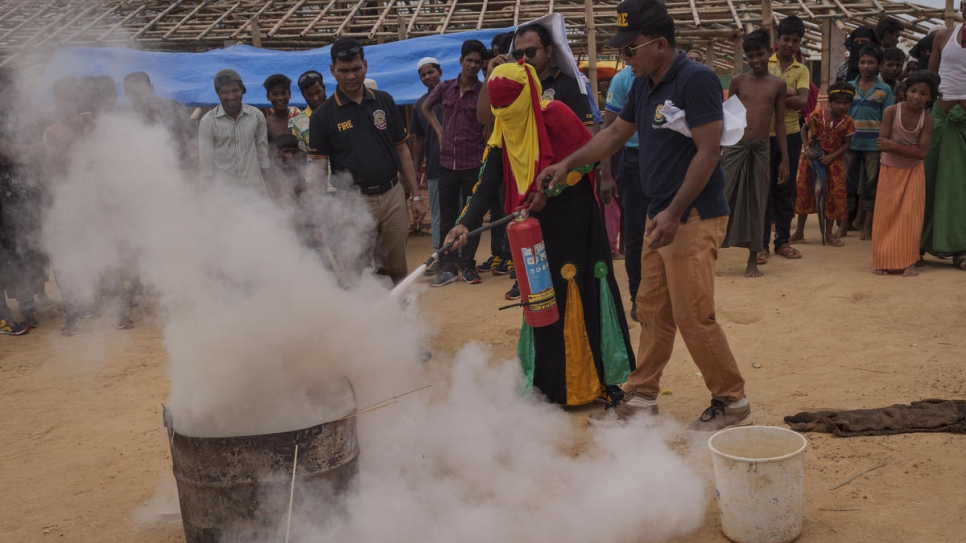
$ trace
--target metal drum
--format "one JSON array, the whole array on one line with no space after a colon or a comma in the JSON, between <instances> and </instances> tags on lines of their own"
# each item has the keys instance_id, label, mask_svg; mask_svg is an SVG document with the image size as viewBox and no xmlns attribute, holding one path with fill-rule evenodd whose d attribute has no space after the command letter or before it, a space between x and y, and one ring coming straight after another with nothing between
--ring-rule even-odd
<instances>
[{"instance_id":1,"label":"metal drum","mask_svg":"<svg viewBox=\"0 0 966 543\"><path fill-rule=\"evenodd\" d=\"M171 414L165 406L164 421L169 436L174 475L176 479L182 518L187 543L245 542L250 541L283 541L289 520L290 495L293 518L320 524L338 509L336 497L346 490L358 472L359 447L354 416L299 430L261 435L229 437L192 437L175 433ZM298 451L293 495L293 463L296 443Z\"/></svg>"}]
</instances>

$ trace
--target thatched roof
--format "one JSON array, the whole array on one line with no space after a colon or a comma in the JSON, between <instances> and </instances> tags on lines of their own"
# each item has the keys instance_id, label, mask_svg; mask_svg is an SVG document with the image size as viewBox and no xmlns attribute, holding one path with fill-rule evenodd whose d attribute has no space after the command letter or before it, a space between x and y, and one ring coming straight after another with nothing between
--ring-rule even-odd
<instances>
[{"instance_id":1,"label":"thatched roof","mask_svg":"<svg viewBox=\"0 0 966 543\"><path fill-rule=\"evenodd\" d=\"M571 45L576 55L586 55L588 26L584 1L460 0L177 0L172 2L135 0L0 0L0 64L16 64L29 55L62 46L127 45L141 49L160 50L201 51L236 43L246 43L274 49L307 49L331 43L337 36L350 36L377 43L428 35L513 26L551 12L563 13L571 31ZM874 0L785 0L771 2L774 24L785 16L795 14L806 20L808 28L804 49L817 56L821 46L822 20L831 20L845 32L861 24L872 24L888 14L910 23L905 36L919 40L930 26L943 23L943 10L909 3ZM739 0L671 0L666 3L677 22L681 44L714 44L716 67L726 69L734 52L735 33L762 25L762 3ZM598 52L607 52L602 43L615 32L615 1L596 1L593 10Z\"/></svg>"}]
</instances>

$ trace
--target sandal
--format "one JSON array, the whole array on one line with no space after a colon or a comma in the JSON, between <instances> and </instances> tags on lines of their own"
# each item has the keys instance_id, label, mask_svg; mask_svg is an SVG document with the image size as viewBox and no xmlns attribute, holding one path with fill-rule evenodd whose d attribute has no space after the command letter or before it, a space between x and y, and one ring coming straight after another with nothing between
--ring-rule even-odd
<instances>
[{"instance_id":1,"label":"sandal","mask_svg":"<svg viewBox=\"0 0 966 543\"><path fill-rule=\"evenodd\" d=\"M966 271L966 252L958 252L953 255L953 265L958 269Z\"/></svg>"},{"instance_id":2,"label":"sandal","mask_svg":"<svg viewBox=\"0 0 966 543\"><path fill-rule=\"evenodd\" d=\"M842 247L846 244L838 237L831 237L826 240L826 245L833 247Z\"/></svg>"},{"instance_id":3,"label":"sandal","mask_svg":"<svg viewBox=\"0 0 966 543\"><path fill-rule=\"evenodd\" d=\"M802 243L807 243L806 239L802 236L794 236L794 235L789 238L789 242L788 243L792 245Z\"/></svg>"},{"instance_id":4,"label":"sandal","mask_svg":"<svg viewBox=\"0 0 966 543\"><path fill-rule=\"evenodd\" d=\"M764 250L757 253L756 258L756 265L762 265L767 264L769 256L769 250Z\"/></svg>"},{"instance_id":5,"label":"sandal","mask_svg":"<svg viewBox=\"0 0 966 543\"><path fill-rule=\"evenodd\" d=\"M802 255L799 251L787 244L784 244L776 249L776 253L788 259L800 259Z\"/></svg>"}]
</instances>

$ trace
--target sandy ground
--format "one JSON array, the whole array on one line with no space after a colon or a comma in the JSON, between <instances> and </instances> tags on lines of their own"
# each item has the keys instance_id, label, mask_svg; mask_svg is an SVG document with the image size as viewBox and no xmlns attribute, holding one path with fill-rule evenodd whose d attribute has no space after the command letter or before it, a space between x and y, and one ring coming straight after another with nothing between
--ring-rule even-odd
<instances>
[{"instance_id":1,"label":"sandy ground","mask_svg":"<svg viewBox=\"0 0 966 543\"><path fill-rule=\"evenodd\" d=\"M75 542L135 541L149 543L184 541L172 490L170 456L161 422L161 404L167 393L167 362L160 329L145 306L134 311L137 329L117 332L108 317L84 321L85 332L71 339L59 336L60 315L53 310L42 313L42 327L23 337L0 336L0 543L64 541ZM718 262L717 311L744 374L757 423L784 427L782 417L802 411L823 408L871 408L929 398L966 398L963 326L966 315L966 274L953 269L948 261L930 260L918 278L872 276L870 244L849 236L844 248L822 247L813 223L798 262L773 256L760 279L743 278L745 250L724 250ZM961 542L966 528L966 435L910 434L889 437L839 438L807 433L803 542ZM433 349L451 354L473 338L491 345L496 357L514 357L519 310L497 311L511 282L507 277L485 276L482 285L454 284L441 289L424 289L419 298L424 316L438 330ZM674 392L660 399L661 414L685 425L706 407L709 396L680 338L662 384ZM706 521L701 529L680 541L724 542L713 494L709 454L699 452L696 469L708 477ZM410 262L420 262L431 252L429 236L411 237ZM829 488L877 464L878 468L833 491ZM588 408L571 410L575 425L583 426ZM625 285L623 266L618 266L620 284ZM638 326L630 328L636 348ZM484 238L480 253L485 257L488 240Z\"/></svg>"}]
</instances>

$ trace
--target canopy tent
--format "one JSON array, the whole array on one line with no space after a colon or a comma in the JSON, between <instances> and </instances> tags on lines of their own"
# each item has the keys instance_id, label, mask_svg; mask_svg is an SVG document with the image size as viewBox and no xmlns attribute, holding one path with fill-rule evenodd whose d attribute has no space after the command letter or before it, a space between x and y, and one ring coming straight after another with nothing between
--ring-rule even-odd
<instances>
[{"instance_id":1,"label":"canopy tent","mask_svg":"<svg viewBox=\"0 0 966 543\"><path fill-rule=\"evenodd\" d=\"M136 71L148 72L158 95L194 106L217 105L219 101L213 87L213 77L221 69L230 68L239 72L248 91L244 101L254 106L268 107L269 103L261 84L270 75L280 73L292 78L292 105L305 106L296 84L297 77L306 70L315 69L323 74L328 95L335 90L335 82L329 71L330 59L329 46L303 51L277 51L236 44L232 47L197 53L154 52L121 47L90 48L86 47L66 48L57 51L41 78L38 99L45 100L50 96L53 82L63 76L109 75L120 85L126 74ZM488 46L494 35L511 29L490 29L479 31L431 36L378 45L366 45L364 52L368 65L367 77L376 81L380 89L389 89L399 106L413 104L426 90L416 73L417 60L430 55L440 61L444 78L456 77L460 70L458 61L463 40L478 39Z\"/></svg>"}]
</instances>

